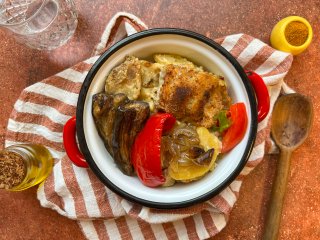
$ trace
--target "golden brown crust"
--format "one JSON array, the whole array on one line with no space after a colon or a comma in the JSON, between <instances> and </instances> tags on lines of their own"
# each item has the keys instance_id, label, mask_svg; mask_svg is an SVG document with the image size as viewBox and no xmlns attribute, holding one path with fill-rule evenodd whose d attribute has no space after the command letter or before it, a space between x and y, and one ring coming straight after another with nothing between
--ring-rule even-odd
<instances>
[{"instance_id":1,"label":"golden brown crust","mask_svg":"<svg viewBox=\"0 0 320 240\"><path fill-rule=\"evenodd\" d=\"M214 122L213 116L221 110L229 107L231 100L227 93L225 82L219 77L211 73L203 71L200 71L194 68L169 64L166 67L165 71L164 82L160 91L160 98L157 107L162 110L171 113L179 120L194 123L192 124L203 126L208 128L213 126Z\"/></svg>"},{"instance_id":2,"label":"golden brown crust","mask_svg":"<svg viewBox=\"0 0 320 240\"><path fill-rule=\"evenodd\" d=\"M198 67L186 59L178 56L165 54L158 54L154 56L157 63L152 63L132 56L128 56L123 63L113 69L107 78L105 88L107 93L111 94L122 93L127 95L129 99L138 99L148 102L153 111L154 105L157 110L168 112L173 114L178 120L209 128L214 125L214 117L220 110L229 108L231 100L227 92L225 81L221 77L205 71L200 67Z\"/></svg>"}]
</instances>

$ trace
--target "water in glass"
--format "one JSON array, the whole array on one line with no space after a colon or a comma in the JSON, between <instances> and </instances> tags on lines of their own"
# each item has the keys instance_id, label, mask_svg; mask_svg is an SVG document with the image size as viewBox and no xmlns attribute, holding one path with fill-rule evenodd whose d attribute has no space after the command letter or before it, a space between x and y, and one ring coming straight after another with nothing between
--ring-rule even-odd
<instances>
[{"instance_id":1,"label":"water in glass","mask_svg":"<svg viewBox=\"0 0 320 240\"><path fill-rule=\"evenodd\" d=\"M77 14L73 0L0 0L0 26L5 27L13 32L17 40L33 48L40 49L50 50L62 45L72 36L77 26Z\"/></svg>"}]
</instances>

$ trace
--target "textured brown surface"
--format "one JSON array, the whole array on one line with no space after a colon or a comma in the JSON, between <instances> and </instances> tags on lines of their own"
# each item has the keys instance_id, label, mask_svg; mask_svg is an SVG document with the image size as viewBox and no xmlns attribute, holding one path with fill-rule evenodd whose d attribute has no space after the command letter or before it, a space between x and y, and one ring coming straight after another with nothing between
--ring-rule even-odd
<instances>
[{"instance_id":1,"label":"textured brown surface","mask_svg":"<svg viewBox=\"0 0 320 240\"><path fill-rule=\"evenodd\" d=\"M197 1L193 0L175 1L121 0L113 1L97 0L93 1L75 0L79 13L79 24L75 36L64 46L51 52L41 52L29 49L22 45L17 44L5 31L0 30L1 43L0 48L0 104L1 108L0 123L1 144L3 143L6 124L14 103L22 89L31 84L41 80L90 56L94 46L98 41L106 23L118 11L126 11L135 14L143 19L149 27L178 27L193 30L213 38L229 34L243 32L268 42L270 32L278 20L289 15L299 15L308 19L314 29L314 38L310 47L302 54L294 58L293 66L285 80L295 89L310 97L314 103L315 117L311 134L307 140L293 155L291 168L280 229L280 239L290 240L301 239L320 239L320 162L318 158L320 123L317 116L320 112L320 75L319 58L320 29L319 20L320 4L318 0L309 0L302 4L301 0L267 1L239 1L235 0L215 1ZM0 220L0 239L84 239L76 222L62 217L52 210L41 208L36 197L36 189L34 188L23 192L17 193L0 192L1 215ZM228 226L218 235L212 239L261 239L269 195L276 164L277 156L267 156L263 161L245 180L240 193L240 198L231 214Z\"/></svg>"}]
</instances>

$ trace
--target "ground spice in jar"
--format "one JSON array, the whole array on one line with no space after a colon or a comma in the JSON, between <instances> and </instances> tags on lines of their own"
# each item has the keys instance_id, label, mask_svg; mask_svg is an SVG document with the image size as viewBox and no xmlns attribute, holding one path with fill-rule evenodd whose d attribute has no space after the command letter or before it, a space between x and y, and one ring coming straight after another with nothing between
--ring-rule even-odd
<instances>
[{"instance_id":1,"label":"ground spice in jar","mask_svg":"<svg viewBox=\"0 0 320 240\"><path fill-rule=\"evenodd\" d=\"M0 152L0 189L10 189L18 185L24 180L26 173L26 169L25 165L24 160L21 156L15 153L4 150Z\"/></svg>"},{"instance_id":2,"label":"ground spice in jar","mask_svg":"<svg viewBox=\"0 0 320 240\"><path fill-rule=\"evenodd\" d=\"M298 46L303 45L306 41L308 37L308 30L307 26L303 23L298 21L294 21L290 23L289 23L286 28L285 31L285 35L286 39L291 45Z\"/></svg>"}]
</instances>

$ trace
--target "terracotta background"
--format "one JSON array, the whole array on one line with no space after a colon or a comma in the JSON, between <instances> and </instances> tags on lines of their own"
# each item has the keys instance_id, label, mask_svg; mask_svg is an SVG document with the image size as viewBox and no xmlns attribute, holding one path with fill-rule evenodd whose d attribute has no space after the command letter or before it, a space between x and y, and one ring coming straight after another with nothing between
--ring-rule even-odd
<instances>
[{"instance_id":1,"label":"terracotta background","mask_svg":"<svg viewBox=\"0 0 320 240\"><path fill-rule=\"evenodd\" d=\"M320 4L319 0L299 1L301 0L270 1L266 0L244 1L235 0L211 1L188 0L184 1L130 0L105 1L99 0L92 1L80 0L75 0L79 14L79 25L73 38L64 46L56 50L49 52L33 50L19 44L4 30L0 28L0 104L1 108L0 119L0 130L1 144L3 144L7 121L12 108L22 89L29 85L39 81L89 57L107 22L117 11L126 11L137 15L150 27L176 27L189 29L214 38L225 35L244 32L258 38L268 43L270 33L273 27L280 19L289 15L299 15L308 19L314 29L314 38L310 47L302 54L295 57L291 70L285 79L289 85L301 93L310 97L314 104L315 116L311 135L303 145L293 154L290 174L284 206L280 231L280 239L320 239L320 164L318 152L320 141L318 135L320 128L319 116L320 90L319 43L320 26L319 22ZM36 188L17 193L0 192L0 239L84 239L82 234L76 222L65 218L51 210L42 208L36 198ZM266 156L261 164L246 178L240 193L240 197L231 214L229 223L225 229L213 239L261 239L269 197L277 160L277 156Z\"/></svg>"}]
</instances>

